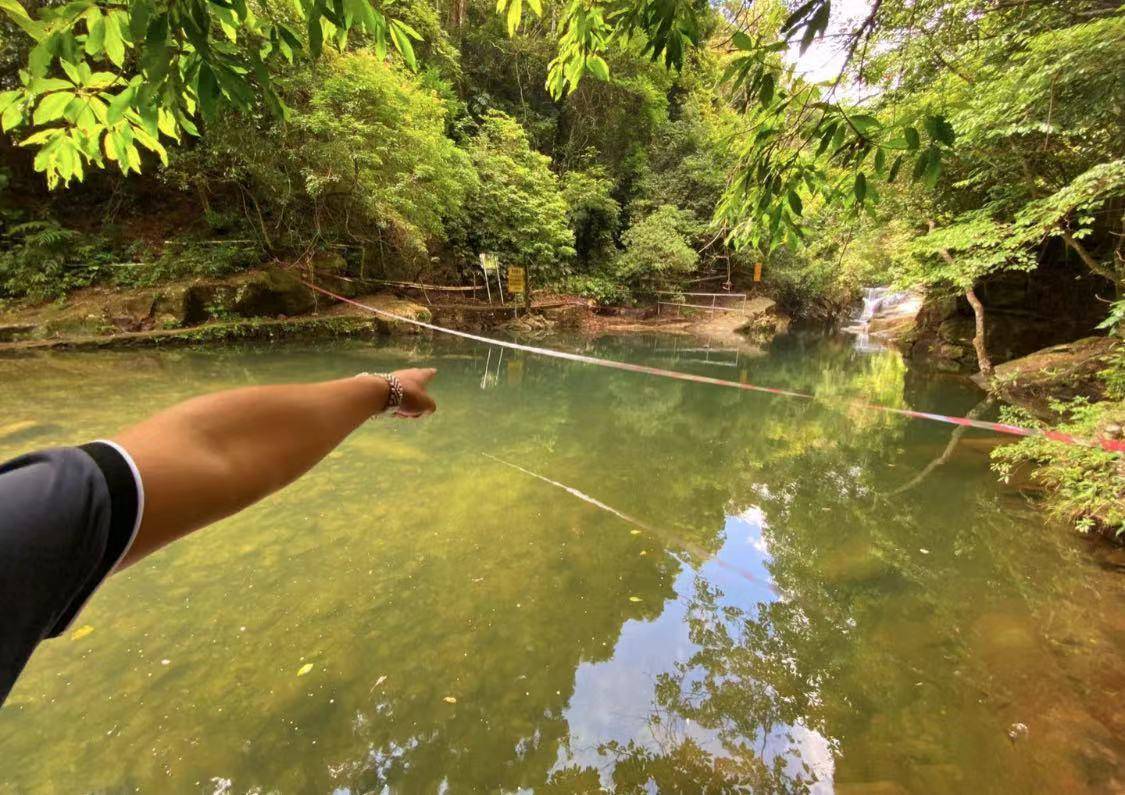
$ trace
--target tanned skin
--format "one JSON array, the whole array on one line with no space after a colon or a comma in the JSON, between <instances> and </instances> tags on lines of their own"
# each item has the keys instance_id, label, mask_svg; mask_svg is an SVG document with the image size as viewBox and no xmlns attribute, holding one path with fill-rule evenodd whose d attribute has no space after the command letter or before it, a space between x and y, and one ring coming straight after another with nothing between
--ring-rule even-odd
<instances>
[{"instance_id":1,"label":"tanned skin","mask_svg":"<svg viewBox=\"0 0 1125 795\"><path fill-rule=\"evenodd\" d=\"M377 376L361 376L318 383L250 387L201 396L173 406L112 437L132 456L142 478L145 501L142 522L135 540L118 569L127 566L191 532L237 512L291 483L309 470L359 426L386 408L389 397L388 382ZM402 418L421 418L436 411L436 403L425 391L436 369L406 369L395 373L405 389L402 403L393 414Z\"/></svg>"}]
</instances>

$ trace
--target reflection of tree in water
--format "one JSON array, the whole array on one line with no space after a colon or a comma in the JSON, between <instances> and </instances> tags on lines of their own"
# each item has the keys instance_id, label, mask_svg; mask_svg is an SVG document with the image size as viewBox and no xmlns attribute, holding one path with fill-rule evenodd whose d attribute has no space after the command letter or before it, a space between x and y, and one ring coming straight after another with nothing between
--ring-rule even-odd
<instances>
[{"instance_id":1,"label":"reflection of tree in water","mask_svg":"<svg viewBox=\"0 0 1125 795\"><path fill-rule=\"evenodd\" d=\"M654 691L654 706L647 725L652 742L607 742L597 748L616 792L658 792L731 791L762 793L805 793L818 780L812 761L802 758L802 746L792 730L814 712L819 695L819 674L803 672L784 638L771 630L775 625L801 615L798 607L780 602L758 606L757 616L721 602L723 593L698 576L688 610L690 638L696 649L689 659L677 663L673 672L658 675ZM555 773L551 782L557 786L591 780L591 768L574 766Z\"/></svg>"},{"instance_id":2,"label":"reflection of tree in water","mask_svg":"<svg viewBox=\"0 0 1125 795\"><path fill-rule=\"evenodd\" d=\"M900 498L880 501L944 448L950 430L881 414L530 359L501 377L480 409L480 361L443 363L442 384L466 382L449 396L487 426L437 441L424 458L400 441L364 434L295 493L332 511L286 541L285 559L308 553L310 571L251 553L260 588L232 593L243 611L272 620L257 634L219 640L218 649L238 653L213 680L185 679L185 700L223 704L225 720L187 704L166 733L156 713L140 712L121 730L137 748L150 740L162 759L177 759L185 737L208 737L177 769L178 781L231 772L239 789L432 791L444 781L455 791L529 788L587 792L609 782L616 790L801 792L816 778L805 736L816 731L839 755L835 782L897 780L920 792L949 787L954 778L909 778L954 762L979 771L1010 753L1007 704L1027 704L1027 676L1044 674L1048 692L1070 687L1040 648L1033 617L1086 643L1090 631L1067 612L1073 587L1042 537L1030 545L989 482L983 459L967 464L959 454ZM653 539L532 479L520 480L478 456L484 450L537 469L715 553L724 546L724 518L753 507L761 511L769 571L784 598L753 606L699 578L687 599L691 654L654 682L648 740L601 745L598 765L570 757L567 715L579 666L609 659L627 621L654 621L665 608L684 565ZM746 364L752 382L899 405L904 374L893 356L857 359L848 346L803 344L783 355ZM173 549L183 565L160 573L160 589L202 589L216 552L204 544ZM424 472L407 499L372 506L371 494L393 494L392 483L354 477L355 466L381 472L391 443L403 448L394 468ZM272 676L263 661L308 645L325 679ZM122 677L105 681L122 699L141 699L145 685L121 658ZM251 529L285 534L294 505L283 500ZM911 403L932 408L952 402L928 398L926 381L913 380ZM203 381L217 386L230 372L206 357ZM279 590L302 600L292 611L275 609ZM84 733L76 728L60 749L86 748ZM161 774L137 761L138 785ZM377 369L357 350L353 369ZM315 579L329 575L348 587L325 587ZM80 727L83 709L76 703L67 715ZM58 755L35 756L44 772ZM264 714L273 724L254 734ZM600 353L630 359L628 350Z\"/></svg>"}]
</instances>

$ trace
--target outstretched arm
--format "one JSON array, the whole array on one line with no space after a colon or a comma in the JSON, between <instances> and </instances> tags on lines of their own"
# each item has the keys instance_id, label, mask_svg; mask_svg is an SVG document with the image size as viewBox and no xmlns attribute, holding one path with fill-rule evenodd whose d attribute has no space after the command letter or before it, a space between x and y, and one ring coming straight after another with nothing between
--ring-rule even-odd
<instances>
[{"instance_id":1,"label":"outstretched arm","mask_svg":"<svg viewBox=\"0 0 1125 795\"><path fill-rule=\"evenodd\" d=\"M371 416L384 410L390 395L386 379L368 375L319 383L249 387L194 398L159 413L111 438L131 455L141 475L145 496L144 514L136 539L121 564L125 567L182 536L236 512L278 490L304 474ZM421 418L437 408L425 390L436 371L432 369L413 369L395 372L405 390L396 416Z\"/></svg>"}]
</instances>

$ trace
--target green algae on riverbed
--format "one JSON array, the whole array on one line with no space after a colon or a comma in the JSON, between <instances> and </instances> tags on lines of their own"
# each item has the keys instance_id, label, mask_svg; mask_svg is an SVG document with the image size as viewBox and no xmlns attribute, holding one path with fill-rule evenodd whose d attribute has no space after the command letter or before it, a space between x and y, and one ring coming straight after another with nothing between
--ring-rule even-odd
<instances>
[{"instance_id":1,"label":"green algae on riverbed","mask_svg":"<svg viewBox=\"0 0 1125 795\"><path fill-rule=\"evenodd\" d=\"M0 793L149 790L165 792L588 791L595 787L722 790L740 783L761 792L862 788L888 792L1110 792L1122 784L1122 583L990 476L986 456L968 444L914 488L889 497L943 451L950 429L872 412L674 382L421 338L389 348L362 344L42 355L0 361L0 455L97 436L193 393L246 384L321 378L433 361L440 411L425 423L371 422L292 488L117 575L100 591L69 636L43 645L0 714ZM907 372L894 353L856 353L847 342L791 335L757 358L675 352L682 343L656 338L555 341L559 347L793 389L960 415L978 400L968 387ZM690 543L675 545L480 454L488 453L558 480ZM751 571L762 583L738 577L722 562Z\"/></svg>"}]
</instances>

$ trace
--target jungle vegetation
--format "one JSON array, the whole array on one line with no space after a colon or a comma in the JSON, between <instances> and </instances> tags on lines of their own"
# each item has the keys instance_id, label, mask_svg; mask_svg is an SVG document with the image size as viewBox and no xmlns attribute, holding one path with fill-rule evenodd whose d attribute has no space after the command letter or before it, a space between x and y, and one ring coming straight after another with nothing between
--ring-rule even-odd
<instances>
[{"instance_id":1,"label":"jungle vegetation","mask_svg":"<svg viewBox=\"0 0 1125 795\"><path fill-rule=\"evenodd\" d=\"M0 301L48 300L89 284L146 284L193 275L222 275L269 261L327 263L360 277L465 284L484 252L527 268L532 287L575 292L609 304L642 299L654 289L681 289L710 274L742 284L763 263L768 288L791 315L833 316L851 303L862 284L891 283L963 296L976 313L975 353L980 372L991 374L986 312L975 291L990 276L1066 262L1097 281L1107 333L1120 333L1125 265L1125 13L1115 0L872 0L851 20L830 0L396 0L0 0L0 209ZM840 53L840 68L814 80L800 66L810 46Z\"/></svg>"}]
</instances>

